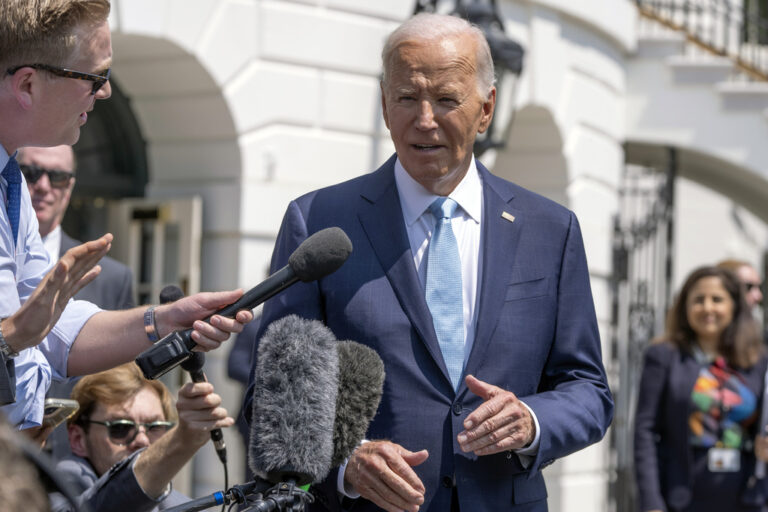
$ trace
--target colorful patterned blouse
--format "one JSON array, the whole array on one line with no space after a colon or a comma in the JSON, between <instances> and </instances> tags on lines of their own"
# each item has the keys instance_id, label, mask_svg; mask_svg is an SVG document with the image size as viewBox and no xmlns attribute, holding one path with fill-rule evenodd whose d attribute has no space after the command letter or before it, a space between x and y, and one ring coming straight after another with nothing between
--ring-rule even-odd
<instances>
[{"instance_id":1,"label":"colorful patterned blouse","mask_svg":"<svg viewBox=\"0 0 768 512\"><path fill-rule=\"evenodd\" d=\"M756 420L757 397L744 383L738 371L731 369L722 357L718 357L713 362L702 367L693 389L692 398L693 412L688 420L691 434L690 443L694 446L705 448L718 447L742 449L745 439L744 435L747 429Z\"/></svg>"}]
</instances>

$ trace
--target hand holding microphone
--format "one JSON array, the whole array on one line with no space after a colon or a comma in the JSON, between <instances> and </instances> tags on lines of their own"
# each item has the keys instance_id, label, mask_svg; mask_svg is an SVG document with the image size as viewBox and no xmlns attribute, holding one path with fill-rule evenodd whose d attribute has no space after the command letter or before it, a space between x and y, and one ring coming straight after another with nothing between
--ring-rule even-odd
<instances>
[{"instance_id":1,"label":"hand holding microphone","mask_svg":"<svg viewBox=\"0 0 768 512\"><path fill-rule=\"evenodd\" d=\"M181 364L182 368L189 373L191 378L194 383L208 382L203 369L205 362L205 354L201 352L194 352L191 356ZM227 461L227 456L226 447L221 428L210 429L210 436L218 457L224 465ZM172 285L168 285L161 290L160 295L160 303L163 304L174 302L184 297L183 291L178 286ZM190 386L185 386L179 393L179 408L180 412L187 405L181 403L182 395L186 398L193 398L196 392L206 398L205 390L199 386L197 390ZM220 404L221 398L216 394L214 400L219 402L216 405ZM219 419L226 419L226 411L224 411L224 418ZM196 406L190 404L191 408ZM209 421L210 418L203 418ZM231 424L225 426L231 426Z\"/></svg>"},{"instance_id":2,"label":"hand holding microphone","mask_svg":"<svg viewBox=\"0 0 768 512\"><path fill-rule=\"evenodd\" d=\"M345 233L339 228L334 227L321 230L307 238L290 256L287 265L270 276L264 281L247 292L236 301L216 311L202 322L194 324L196 328L204 328L205 323L210 324L211 317L217 315L231 319L241 310L250 310L298 281L311 282L326 276L338 269L347 259L352 250L351 242ZM161 376L191 356L196 344L192 336L192 329L172 332L137 357L136 361L147 379L155 379Z\"/></svg>"}]
</instances>

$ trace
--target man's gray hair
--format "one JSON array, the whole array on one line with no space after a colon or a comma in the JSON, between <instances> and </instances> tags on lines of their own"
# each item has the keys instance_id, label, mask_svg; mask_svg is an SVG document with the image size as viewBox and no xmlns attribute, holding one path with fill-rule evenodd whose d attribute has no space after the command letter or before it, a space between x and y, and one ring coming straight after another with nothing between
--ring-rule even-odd
<instances>
[{"instance_id":1,"label":"man's gray hair","mask_svg":"<svg viewBox=\"0 0 768 512\"><path fill-rule=\"evenodd\" d=\"M477 51L476 60L477 68L478 92L484 98L488 96L495 82L494 67L489 46L481 29L465 20L456 16L430 13L420 13L404 22L391 33L385 43L382 53L383 75L382 82L386 87L389 77L389 65L392 55L399 45L407 41L419 40L426 41L436 40L459 35L469 35L475 39Z\"/></svg>"}]
</instances>

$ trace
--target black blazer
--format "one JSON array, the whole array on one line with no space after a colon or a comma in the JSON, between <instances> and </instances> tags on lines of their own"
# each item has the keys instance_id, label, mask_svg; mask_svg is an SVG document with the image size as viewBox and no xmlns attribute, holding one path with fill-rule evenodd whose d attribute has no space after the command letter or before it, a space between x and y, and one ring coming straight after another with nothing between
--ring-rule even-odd
<instances>
[{"instance_id":1,"label":"black blazer","mask_svg":"<svg viewBox=\"0 0 768 512\"><path fill-rule=\"evenodd\" d=\"M667 510L667 506L684 509L692 499L693 477L690 466L692 455L690 447L688 422L691 412L691 395L701 367L692 354L680 350L670 343L661 343L650 346L645 353L635 420L634 447L635 470L641 511L656 510ZM757 364L741 373L751 390L758 391L758 399L761 404L762 384L766 369L766 358L762 357ZM752 471L751 467L742 467L742 471Z\"/></svg>"}]
</instances>

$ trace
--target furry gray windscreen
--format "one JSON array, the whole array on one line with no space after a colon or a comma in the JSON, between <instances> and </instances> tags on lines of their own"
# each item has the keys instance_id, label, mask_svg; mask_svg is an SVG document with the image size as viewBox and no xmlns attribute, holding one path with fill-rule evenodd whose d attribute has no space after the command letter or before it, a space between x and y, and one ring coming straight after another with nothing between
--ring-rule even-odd
<instances>
[{"instance_id":1,"label":"furry gray windscreen","mask_svg":"<svg viewBox=\"0 0 768 512\"><path fill-rule=\"evenodd\" d=\"M319 321L302 319L294 314L272 322L259 343L253 393L251 431L249 450L249 466L256 475L275 483L291 478L299 481L301 485L322 480L329 472L333 449L333 430L338 384L338 362L337 341L332 332Z\"/></svg>"},{"instance_id":2,"label":"furry gray windscreen","mask_svg":"<svg viewBox=\"0 0 768 512\"><path fill-rule=\"evenodd\" d=\"M352 243L344 231L337 227L330 227L316 232L301 243L288 259L288 264L302 282L309 282L317 280L334 272L340 268L352 252Z\"/></svg>"},{"instance_id":3,"label":"furry gray windscreen","mask_svg":"<svg viewBox=\"0 0 768 512\"><path fill-rule=\"evenodd\" d=\"M339 359L339 385L336 406L336 418L334 423L332 467L336 467L348 458L366 434L368 427L378 408L382 394L385 376L384 365L378 354L372 349L364 345L350 341L342 341L337 344Z\"/></svg>"}]
</instances>

